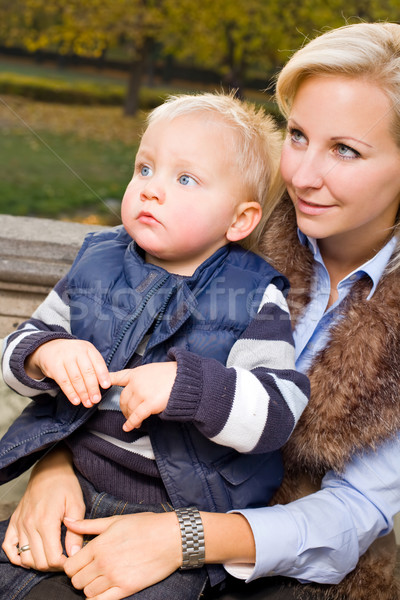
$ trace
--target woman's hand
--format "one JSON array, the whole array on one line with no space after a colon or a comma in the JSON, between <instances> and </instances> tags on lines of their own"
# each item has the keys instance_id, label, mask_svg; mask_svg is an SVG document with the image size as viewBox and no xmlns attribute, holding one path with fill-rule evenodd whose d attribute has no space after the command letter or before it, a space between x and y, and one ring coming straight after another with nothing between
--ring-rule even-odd
<instances>
[{"instance_id":1,"label":"woman's hand","mask_svg":"<svg viewBox=\"0 0 400 600\"><path fill-rule=\"evenodd\" d=\"M85 508L82 493L78 480L73 470L69 451L60 448L53 451L37 463L32 472L31 477L24 495L12 516L4 539L3 548L9 559L13 564L28 568L32 568L43 571L53 571L62 570L66 557L63 553L61 541L61 525L65 516L78 519L85 517ZM68 555L78 551L82 545L82 535L68 530L66 537L66 547ZM21 547L29 544L30 550L17 554L17 544Z\"/></svg>"},{"instance_id":2,"label":"woman's hand","mask_svg":"<svg viewBox=\"0 0 400 600\"><path fill-rule=\"evenodd\" d=\"M145 513L79 521L63 520L71 532L82 534L97 535L76 554L65 561L64 568L74 587L84 591L85 597L92 600L119 600L161 581L180 567L182 561L181 538L178 521L175 512L165 513Z\"/></svg>"}]
</instances>

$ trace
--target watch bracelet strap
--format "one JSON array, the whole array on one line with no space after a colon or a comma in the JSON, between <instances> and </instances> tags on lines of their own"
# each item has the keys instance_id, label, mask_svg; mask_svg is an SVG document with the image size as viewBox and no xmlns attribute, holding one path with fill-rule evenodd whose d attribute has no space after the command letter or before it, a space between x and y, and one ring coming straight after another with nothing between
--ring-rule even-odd
<instances>
[{"instance_id":1,"label":"watch bracelet strap","mask_svg":"<svg viewBox=\"0 0 400 600\"><path fill-rule=\"evenodd\" d=\"M186 569L201 568L205 562L204 530L202 521L199 510L193 507L175 509L180 528L182 543L182 564L180 568L184 570Z\"/></svg>"}]
</instances>

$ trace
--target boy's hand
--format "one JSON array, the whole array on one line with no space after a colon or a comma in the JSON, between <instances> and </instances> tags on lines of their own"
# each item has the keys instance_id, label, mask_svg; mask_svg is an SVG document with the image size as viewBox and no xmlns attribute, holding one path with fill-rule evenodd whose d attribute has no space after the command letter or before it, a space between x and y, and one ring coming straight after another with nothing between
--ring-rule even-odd
<instances>
[{"instance_id":1,"label":"boy's hand","mask_svg":"<svg viewBox=\"0 0 400 600\"><path fill-rule=\"evenodd\" d=\"M35 379L50 378L56 382L72 404L77 405L81 403L88 408L101 400L100 386L105 389L111 386L110 376L104 360L99 351L90 342L79 340L56 339L45 343L38 347L27 359L25 363L25 368L27 375Z\"/></svg>"},{"instance_id":2,"label":"boy's hand","mask_svg":"<svg viewBox=\"0 0 400 600\"><path fill-rule=\"evenodd\" d=\"M110 373L111 384L121 386L125 388L121 393L120 402L120 408L127 420L123 426L123 430L128 432L135 428L139 427L144 420L152 414L158 414L165 410L175 381L177 370L177 362L163 362L146 364L136 368Z\"/></svg>"}]
</instances>

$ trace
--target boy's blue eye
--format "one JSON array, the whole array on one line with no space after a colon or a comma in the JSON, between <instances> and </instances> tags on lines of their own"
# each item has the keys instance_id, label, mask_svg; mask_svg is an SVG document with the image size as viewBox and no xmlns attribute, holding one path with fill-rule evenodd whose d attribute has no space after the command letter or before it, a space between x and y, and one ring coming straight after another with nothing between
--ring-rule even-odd
<instances>
[{"instance_id":1,"label":"boy's blue eye","mask_svg":"<svg viewBox=\"0 0 400 600\"><path fill-rule=\"evenodd\" d=\"M151 168L149 166L145 165L143 165L140 170L140 174L145 177L146 177L152 174Z\"/></svg>"},{"instance_id":2,"label":"boy's blue eye","mask_svg":"<svg viewBox=\"0 0 400 600\"><path fill-rule=\"evenodd\" d=\"M179 176L179 183L186 186L191 185L195 185L196 183L196 181L190 176L186 174Z\"/></svg>"}]
</instances>

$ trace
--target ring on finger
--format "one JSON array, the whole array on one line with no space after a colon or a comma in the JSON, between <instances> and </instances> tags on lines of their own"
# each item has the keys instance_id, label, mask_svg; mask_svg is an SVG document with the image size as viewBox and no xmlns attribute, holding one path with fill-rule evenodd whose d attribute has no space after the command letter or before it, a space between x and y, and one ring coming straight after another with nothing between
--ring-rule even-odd
<instances>
[{"instance_id":1,"label":"ring on finger","mask_svg":"<svg viewBox=\"0 0 400 600\"><path fill-rule=\"evenodd\" d=\"M21 546L20 546L18 542L16 546L18 555L19 555L23 552L30 551L30 548L29 544L28 544Z\"/></svg>"}]
</instances>

